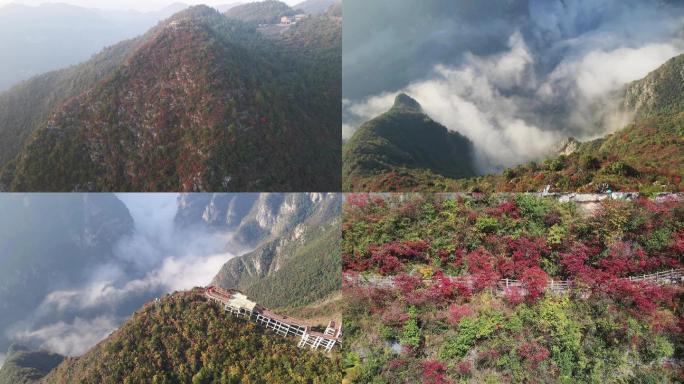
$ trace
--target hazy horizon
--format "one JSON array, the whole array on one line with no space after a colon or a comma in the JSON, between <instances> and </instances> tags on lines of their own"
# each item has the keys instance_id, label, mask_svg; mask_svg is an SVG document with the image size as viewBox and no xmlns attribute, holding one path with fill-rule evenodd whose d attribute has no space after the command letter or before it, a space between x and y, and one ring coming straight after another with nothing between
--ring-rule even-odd
<instances>
[{"instance_id":1,"label":"hazy horizon","mask_svg":"<svg viewBox=\"0 0 684 384\"><path fill-rule=\"evenodd\" d=\"M253 0L187 0L183 1L163 0L148 0L144 2L133 0L0 0L0 7L12 4L18 4L32 6L38 6L47 3L67 4L86 8L108 10L132 10L144 12L160 10L168 6L179 3L191 5L205 4L212 6L234 3L244 3L253 2ZM291 6L302 2L304 0L280 0Z\"/></svg>"}]
</instances>

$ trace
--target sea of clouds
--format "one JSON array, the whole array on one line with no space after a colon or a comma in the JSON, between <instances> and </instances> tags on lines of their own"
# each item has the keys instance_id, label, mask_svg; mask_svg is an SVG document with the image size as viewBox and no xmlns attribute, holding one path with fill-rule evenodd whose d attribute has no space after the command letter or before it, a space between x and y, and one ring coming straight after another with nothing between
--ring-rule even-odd
<instances>
[{"instance_id":1,"label":"sea of clouds","mask_svg":"<svg viewBox=\"0 0 684 384\"><path fill-rule=\"evenodd\" d=\"M632 117L620 108L622 90L629 82L642 78L672 57L684 52L684 8L672 2L639 0L531 0L507 2L516 6L501 14L492 8L492 18L478 25L478 19L459 19L458 6L453 13L430 14L431 25L422 26L424 38L404 46L378 47L377 44L394 44L384 31L397 31L392 17L385 25L373 25L373 33L366 39L346 46L344 69L347 74L382 70L382 58L372 69L364 60L366 52L388 52L406 63L406 76L391 77L374 88L358 82L361 76L343 76L345 90L343 136L348 139L360 124L388 110L399 92L407 93L421 103L426 113L449 129L462 133L473 141L476 149L476 162L480 172L487 173L542 157L550 152L559 141L570 136L584 140L600 137L624 126ZM455 3L432 0L430 9L425 10L425 3L405 6L404 12L416 11L433 12L442 2L444 7L453 7ZM489 3L469 3L468 13L485 14ZM447 56L428 48L450 45L461 47ZM490 49L470 45L466 39L480 43L489 38ZM386 67L396 72L398 63L387 62ZM413 16L419 20L422 15L418 12Z\"/></svg>"},{"instance_id":2,"label":"sea of clouds","mask_svg":"<svg viewBox=\"0 0 684 384\"><path fill-rule=\"evenodd\" d=\"M81 283L67 289L56 290L46 295L29 318L11 327L6 333L11 339L24 344L70 356L80 355L114 331L133 312L147 302L166 293L208 285L224 263L235 255L225 250L229 240L229 234L203 230L199 227L179 229L173 224L177 208L177 194L123 194L118 196L127 206L135 222L135 232L119 241L114 248L115 258L86 273Z\"/></svg>"}]
</instances>

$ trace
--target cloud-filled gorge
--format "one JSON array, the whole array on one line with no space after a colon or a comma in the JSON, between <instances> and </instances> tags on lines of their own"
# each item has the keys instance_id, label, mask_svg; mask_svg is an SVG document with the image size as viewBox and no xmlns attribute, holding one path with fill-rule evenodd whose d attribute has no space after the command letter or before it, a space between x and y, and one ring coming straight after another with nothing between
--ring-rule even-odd
<instances>
[{"instance_id":1,"label":"cloud-filled gorge","mask_svg":"<svg viewBox=\"0 0 684 384\"><path fill-rule=\"evenodd\" d=\"M118 196L125 204L134 220L135 229L132 235L127 235L117 242L113 251L114 257L105 261L83 275L83 280L78 284L52 291L38 304L28 319L15 324L5 331L9 339L15 341L67 355L80 355L115 330L131 313L150 300L169 292L207 285L223 264L234 255L225 250L230 241L229 234L197 229L178 229L174 224L177 207L177 194L124 194Z\"/></svg>"},{"instance_id":2,"label":"cloud-filled gorge","mask_svg":"<svg viewBox=\"0 0 684 384\"><path fill-rule=\"evenodd\" d=\"M356 0L345 2L345 18L343 63L344 115L343 137L348 138L359 124L389 109L397 92L405 92L420 102L427 114L450 129L462 133L475 143L477 168L484 173L543 157L561 140L570 136L583 140L600 137L624 126L630 117L619 109L621 91L627 83L641 78L684 50L684 8L674 2L625 0L559 0L499 1L495 4L445 0L411 1L401 5L385 0L372 5ZM412 28L405 27L410 20Z\"/></svg>"}]
</instances>

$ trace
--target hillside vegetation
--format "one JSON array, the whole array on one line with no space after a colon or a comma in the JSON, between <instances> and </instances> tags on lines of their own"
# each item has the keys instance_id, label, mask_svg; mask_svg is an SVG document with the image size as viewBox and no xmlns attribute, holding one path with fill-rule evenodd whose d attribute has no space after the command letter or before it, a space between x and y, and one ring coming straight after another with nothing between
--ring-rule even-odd
<instances>
[{"instance_id":1,"label":"hillside vegetation","mask_svg":"<svg viewBox=\"0 0 684 384\"><path fill-rule=\"evenodd\" d=\"M154 191L335 190L339 185L339 92L340 86L329 76L340 63L333 64L333 56L340 58L341 42L331 30L340 29L338 22L320 23L309 31L323 34L323 38L293 34L286 40L265 38L251 25L227 18L209 7L197 6L174 15L141 38L122 61L112 60L113 66L94 83L84 82L80 93L69 99L48 98L49 104L36 115L20 116L21 121L11 122L12 148L24 144L18 155L6 163L0 177L0 189L54 191ZM9 99L36 97L29 89L20 95L10 91ZM62 82L43 92L62 94ZM80 79L83 74L78 68L76 78Z\"/></svg>"},{"instance_id":2,"label":"hillside vegetation","mask_svg":"<svg viewBox=\"0 0 684 384\"><path fill-rule=\"evenodd\" d=\"M343 268L349 284L343 289L348 305L345 314L345 382L368 383L449 383L464 382L653 383L676 382L684 379L684 313L681 305L684 294L683 284L660 285L643 281L631 281L625 277L684 267L684 200L605 201L591 210L569 203L526 195L515 196L435 197L378 198L351 194L345 207L343 230ZM572 288L564 293L554 294L546 288L550 281L571 280ZM502 290L497 284L500 279L516 279L523 285ZM392 285L372 283L381 278L393 280ZM466 280L452 280L449 276L467 276Z\"/></svg>"},{"instance_id":3,"label":"hillside vegetation","mask_svg":"<svg viewBox=\"0 0 684 384\"><path fill-rule=\"evenodd\" d=\"M232 317L217 305L206 301L198 292L176 294L165 297L157 304L148 304L110 336L81 357L67 359L40 382L47 383L206 383L338 383L342 380L338 355L326 356L324 353L298 348L295 339L282 337L267 329L258 326L254 323Z\"/></svg>"},{"instance_id":4,"label":"hillside vegetation","mask_svg":"<svg viewBox=\"0 0 684 384\"><path fill-rule=\"evenodd\" d=\"M405 94L399 94L389 111L363 124L343 147L343 188L348 191L386 191L409 190L417 184L413 175L426 174L451 178L469 177L475 174L473 162L473 145L467 138L455 132L450 131L424 114L419 103Z\"/></svg>"},{"instance_id":5,"label":"hillside vegetation","mask_svg":"<svg viewBox=\"0 0 684 384\"><path fill-rule=\"evenodd\" d=\"M233 19L240 20L244 22L259 24L272 24L280 22L280 18L283 16L290 16L295 15L296 11L283 2L275 0L266 0L264 1L257 1L239 5L232 8L225 12L226 17Z\"/></svg>"},{"instance_id":6,"label":"hillside vegetation","mask_svg":"<svg viewBox=\"0 0 684 384\"><path fill-rule=\"evenodd\" d=\"M45 351L30 351L26 348L18 345L12 345L8 351L7 358L0 369L0 384L30 384L41 378L63 361L64 357L58 354Z\"/></svg>"}]
</instances>

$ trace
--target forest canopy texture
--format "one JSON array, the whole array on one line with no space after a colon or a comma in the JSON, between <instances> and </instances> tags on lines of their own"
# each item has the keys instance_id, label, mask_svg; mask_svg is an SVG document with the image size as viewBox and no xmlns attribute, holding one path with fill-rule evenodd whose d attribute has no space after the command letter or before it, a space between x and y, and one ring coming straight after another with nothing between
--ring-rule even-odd
<instances>
[{"instance_id":1,"label":"forest canopy texture","mask_svg":"<svg viewBox=\"0 0 684 384\"><path fill-rule=\"evenodd\" d=\"M513 196L463 196L417 195L388 196L349 195L343 211L343 260L348 310L345 314L345 382L399 383L506 382L616 383L673 382L683 379L682 360L684 345L681 278L642 279L638 276L682 268L684 248L684 202L677 199L606 200L587 206L524 194Z\"/></svg>"}]
</instances>

